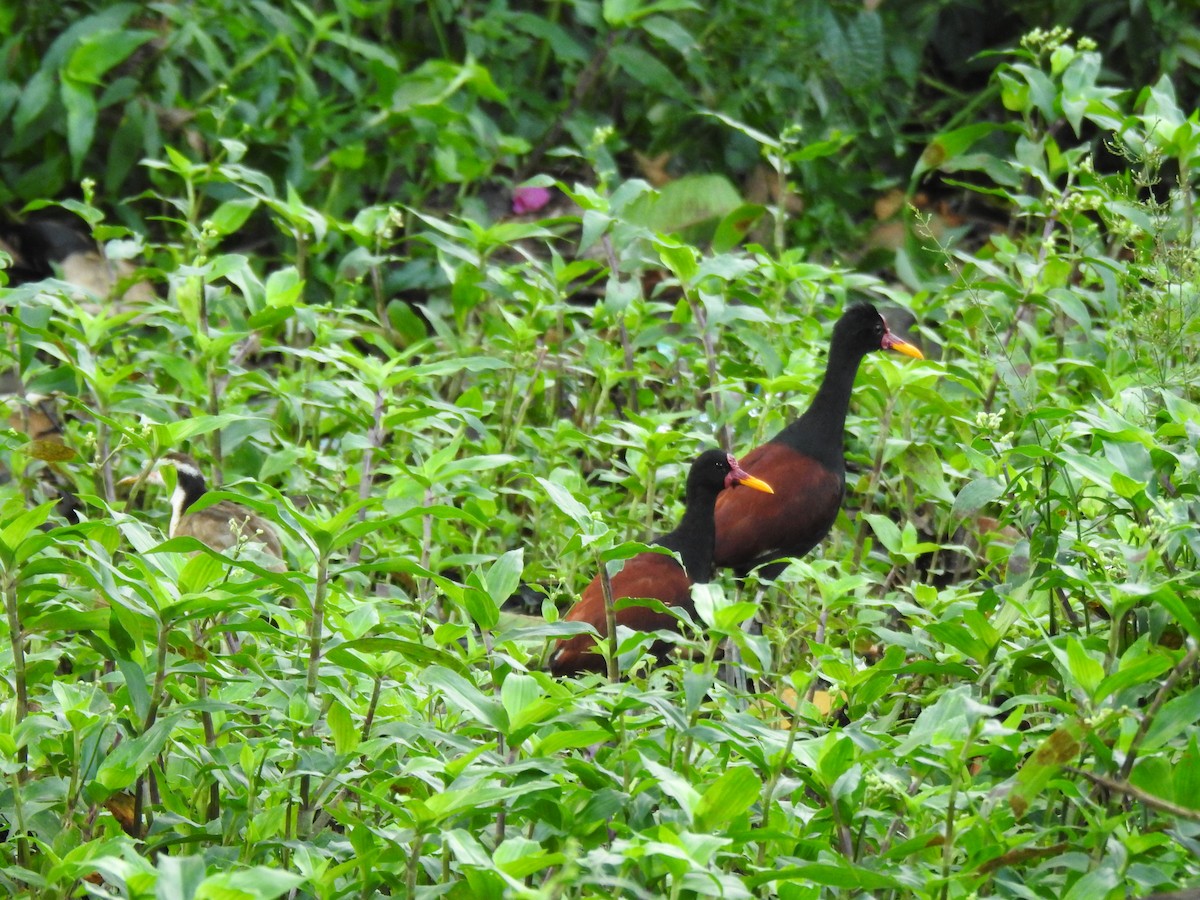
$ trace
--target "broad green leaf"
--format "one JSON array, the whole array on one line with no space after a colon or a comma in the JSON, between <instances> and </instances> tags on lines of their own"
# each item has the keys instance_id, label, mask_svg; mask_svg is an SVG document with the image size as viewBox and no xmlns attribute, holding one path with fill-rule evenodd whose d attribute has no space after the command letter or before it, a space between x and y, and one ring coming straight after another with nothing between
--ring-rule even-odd
<instances>
[{"instance_id":1,"label":"broad green leaf","mask_svg":"<svg viewBox=\"0 0 1200 900\"><path fill-rule=\"evenodd\" d=\"M85 156L92 145L98 113L96 101L91 88L82 83L65 76L60 80L60 95L67 114L66 119L68 148L74 175L80 174Z\"/></svg>"},{"instance_id":2,"label":"broad green leaf","mask_svg":"<svg viewBox=\"0 0 1200 900\"><path fill-rule=\"evenodd\" d=\"M696 828L705 831L719 831L750 808L759 798L762 787L761 781L749 766L737 766L728 769L704 791L694 810Z\"/></svg>"},{"instance_id":3,"label":"broad green leaf","mask_svg":"<svg viewBox=\"0 0 1200 900\"><path fill-rule=\"evenodd\" d=\"M339 755L352 753L358 748L360 740L360 734L349 712L343 704L335 701L330 708L327 715L327 721L334 740L334 749Z\"/></svg>"},{"instance_id":4,"label":"broad green leaf","mask_svg":"<svg viewBox=\"0 0 1200 900\"><path fill-rule=\"evenodd\" d=\"M1148 753L1160 748L1200 722L1200 687L1195 687L1185 693L1165 703L1157 712L1147 732L1141 748L1142 752Z\"/></svg>"},{"instance_id":5,"label":"broad green leaf","mask_svg":"<svg viewBox=\"0 0 1200 900\"><path fill-rule=\"evenodd\" d=\"M828 863L808 863L803 865L784 867L747 878L746 883L748 887L754 888L773 883L785 883L793 881L806 885L814 884L856 891L895 891L908 889L905 884L894 876L874 871L860 864L849 861L840 864Z\"/></svg>"},{"instance_id":6,"label":"broad green leaf","mask_svg":"<svg viewBox=\"0 0 1200 900\"><path fill-rule=\"evenodd\" d=\"M198 886L193 900L265 900L274 900L294 890L306 881L303 876L276 868L257 866L251 868L219 873L208 877Z\"/></svg>"},{"instance_id":7,"label":"broad green leaf","mask_svg":"<svg viewBox=\"0 0 1200 900\"><path fill-rule=\"evenodd\" d=\"M224 202L213 212L208 221L211 228L219 235L225 236L235 233L242 227L260 203L257 199L251 197L233 199Z\"/></svg>"},{"instance_id":8,"label":"broad green leaf","mask_svg":"<svg viewBox=\"0 0 1200 900\"><path fill-rule=\"evenodd\" d=\"M1120 885L1121 880L1114 866L1110 863L1103 864L1084 875L1063 896L1063 900L1090 900L1111 897L1113 891Z\"/></svg>"},{"instance_id":9,"label":"broad green leaf","mask_svg":"<svg viewBox=\"0 0 1200 900\"><path fill-rule=\"evenodd\" d=\"M1004 487L999 481L993 478L977 478L963 487L953 501L952 514L958 518L968 518L976 513L989 503L999 498L1004 492Z\"/></svg>"},{"instance_id":10,"label":"broad green leaf","mask_svg":"<svg viewBox=\"0 0 1200 900\"><path fill-rule=\"evenodd\" d=\"M675 800L689 820L693 819L695 809L701 797L687 778L667 767L659 764L644 756L641 761L646 770L654 779L658 789Z\"/></svg>"},{"instance_id":11,"label":"broad green leaf","mask_svg":"<svg viewBox=\"0 0 1200 900\"><path fill-rule=\"evenodd\" d=\"M178 582L181 593L188 594L200 593L210 587L223 574L225 567L219 558L205 554L198 554L189 558L180 572Z\"/></svg>"},{"instance_id":12,"label":"broad green leaf","mask_svg":"<svg viewBox=\"0 0 1200 900\"><path fill-rule=\"evenodd\" d=\"M1069 671L1074 682L1084 691L1088 698L1095 698L1097 690L1105 675L1102 665L1090 656L1078 639L1068 635L1066 639L1066 649Z\"/></svg>"},{"instance_id":13,"label":"broad green leaf","mask_svg":"<svg viewBox=\"0 0 1200 900\"><path fill-rule=\"evenodd\" d=\"M612 739L613 735L610 731L596 728L555 731L535 744L531 752L543 756L552 756L564 750L586 747L604 743Z\"/></svg>"},{"instance_id":14,"label":"broad green leaf","mask_svg":"<svg viewBox=\"0 0 1200 900\"><path fill-rule=\"evenodd\" d=\"M494 862L503 872L513 878L522 879L551 866L560 865L567 860L563 853L548 853L539 842L518 836L509 838L502 842L493 855Z\"/></svg>"},{"instance_id":15,"label":"broad green leaf","mask_svg":"<svg viewBox=\"0 0 1200 900\"><path fill-rule=\"evenodd\" d=\"M63 72L64 76L85 84L100 85L105 74L121 63L140 46L155 37L154 31L123 30L99 30L86 35L75 47Z\"/></svg>"},{"instance_id":16,"label":"broad green leaf","mask_svg":"<svg viewBox=\"0 0 1200 900\"><path fill-rule=\"evenodd\" d=\"M106 755L97 772L94 785L88 791L98 801L110 793L128 788L144 773L154 758L162 752L179 716L172 716L160 719L144 734L123 740Z\"/></svg>"},{"instance_id":17,"label":"broad green leaf","mask_svg":"<svg viewBox=\"0 0 1200 900\"><path fill-rule=\"evenodd\" d=\"M459 675L466 676L468 671L457 657L437 647L413 641L383 636L378 636L347 641L328 648L324 656L335 664L344 666L374 677L384 661L369 659L375 656L395 654L417 668L423 668L434 665L453 670Z\"/></svg>"},{"instance_id":18,"label":"broad green leaf","mask_svg":"<svg viewBox=\"0 0 1200 900\"><path fill-rule=\"evenodd\" d=\"M691 175L667 183L655 194L645 194L625 213L628 220L656 232L667 233L685 232L697 226L704 225L709 235L715 230L718 221L743 205L744 201L734 185L722 175Z\"/></svg>"},{"instance_id":19,"label":"broad green leaf","mask_svg":"<svg viewBox=\"0 0 1200 900\"><path fill-rule=\"evenodd\" d=\"M501 704L485 695L473 684L461 675L439 666L433 666L420 673L420 680L437 690L449 705L474 718L481 723L503 733L509 731L509 720Z\"/></svg>"},{"instance_id":20,"label":"broad green leaf","mask_svg":"<svg viewBox=\"0 0 1200 900\"><path fill-rule=\"evenodd\" d=\"M1090 726L1078 719L1071 719L1044 739L1038 748L1023 764L1009 791L1009 805L1015 817L1021 820L1052 779L1064 766L1076 762L1082 749L1082 741L1090 730Z\"/></svg>"},{"instance_id":21,"label":"broad green leaf","mask_svg":"<svg viewBox=\"0 0 1200 900\"><path fill-rule=\"evenodd\" d=\"M921 711L908 736L897 749L898 754L906 755L919 750L930 750L940 747L961 745L968 738L975 723L981 718L996 713L996 708L981 703L974 699L972 686L958 685L943 693L932 706L928 706Z\"/></svg>"},{"instance_id":22,"label":"broad green leaf","mask_svg":"<svg viewBox=\"0 0 1200 900\"><path fill-rule=\"evenodd\" d=\"M897 524L885 515L870 513L865 516L879 541L889 552L899 554L903 552L903 541L900 528Z\"/></svg>"},{"instance_id":23,"label":"broad green leaf","mask_svg":"<svg viewBox=\"0 0 1200 900\"><path fill-rule=\"evenodd\" d=\"M518 546L515 550L511 550L496 559L488 569L484 581L487 587L487 592L498 607L504 605L521 584L521 573L524 568L524 548Z\"/></svg>"},{"instance_id":24,"label":"broad green leaf","mask_svg":"<svg viewBox=\"0 0 1200 900\"><path fill-rule=\"evenodd\" d=\"M995 132L1000 127L992 123L977 123L939 134L932 140L923 153L913 175L915 179L930 170L938 168L947 162L956 158L964 153L979 140Z\"/></svg>"},{"instance_id":25,"label":"broad green leaf","mask_svg":"<svg viewBox=\"0 0 1200 900\"><path fill-rule=\"evenodd\" d=\"M157 900L191 900L207 874L203 855L184 856L180 855L164 854L157 861L158 876L155 888Z\"/></svg>"},{"instance_id":26,"label":"broad green leaf","mask_svg":"<svg viewBox=\"0 0 1200 900\"><path fill-rule=\"evenodd\" d=\"M265 298L268 308L280 309L293 307L300 298L304 287L304 283L295 267L290 266L270 272L265 284Z\"/></svg>"},{"instance_id":27,"label":"broad green leaf","mask_svg":"<svg viewBox=\"0 0 1200 900\"><path fill-rule=\"evenodd\" d=\"M21 544L25 542L31 533L46 522L54 508L54 502L47 502L31 509L25 510L8 522L0 533L0 559L6 567L11 565Z\"/></svg>"},{"instance_id":28,"label":"broad green leaf","mask_svg":"<svg viewBox=\"0 0 1200 900\"><path fill-rule=\"evenodd\" d=\"M1154 682L1158 677L1172 667L1172 662L1164 653L1160 652L1150 655L1140 655L1128 661L1123 656L1118 671L1104 678L1096 689L1094 699L1098 702L1131 686Z\"/></svg>"},{"instance_id":29,"label":"broad green leaf","mask_svg":"<svg viewBox=\"0 0 1200 900\"><path fill-rule=\"evenodd\" d=\"M582 530L590 530L593 526L593 521L590 511L581 503L564 487L541 477L535 476L535 480L540 484L553 504L573 521L576 526Z\"/></svg>"}]
</instances>

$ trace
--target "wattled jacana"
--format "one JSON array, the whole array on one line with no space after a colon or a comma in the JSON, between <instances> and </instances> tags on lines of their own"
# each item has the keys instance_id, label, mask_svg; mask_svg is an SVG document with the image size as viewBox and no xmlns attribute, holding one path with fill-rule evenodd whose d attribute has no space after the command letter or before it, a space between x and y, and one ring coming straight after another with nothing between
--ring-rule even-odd
<instances>
[{"instance_id":1,"label":"wattled jacana","mask_svg":"<svg viewBox=\"0 0 1200 900\"><path fill-rule=\"evenodd\" d=\"M188 536L196 538L214 550L224 552L244 541L252 546L257 545L264 555L275 559L264 561L263 567L275 571L285 571L281 543L275 530L269 522L246 507L225 499L197 511L190 509L207 490L206 480L195 461L181 453L168 453L147 476L147 480L160 485L164 483L159 467L165 465L173 466L176 472L176 484L171 500L172 515L169 530L169 537Z\"/></svg>"},{"instance_id":2,"label":"wattled jacana","mask_svg":"<svg viewBox=\"0 0 1200 900\"><path fill-rule=\"evenodd\" d=\"M716 547L715 566L733 568L740 576L767 562L759 575L773 580L786 566L785 557L802 557L827 535L836 518L845 490L844 432L851 391L860 362L868 353L883 349L922 359L920 350L890 333L885 321L873 306L864 303L850 307L835 324L824 378L808 410L766 443L743 456L743 469L775 487L771 496L735 488L720 495L715 506Z\"/></svg>"},{"instance_id":3,"label":"wattled jacana","mask_svg":"<svg viewBox=\"0 0 1200 900\"><path fill-rule=\"evenodd\" d=\"M687 480L684 515L677 528L653 543L676 552L683 563L668 555L646 552L633 556L611 580L612 599L629 598L658 599L664 606L684 609L694 614L689 586L710 580L712 575L714 538L713 509L719 494L729 485L740 484L753 491L770 493L772 489L767 483L746 473L734 457L720 450L708 450L691 464ZM550 660L550 671L556 675L568 675L586 671L604 671L606 661L595 649L596 638L588 633L560 640ZM604 639L608 632L601 577L597 575L583 592L579 600L565 616L564 621L589 623ZM635 630L648 631L677 628L677 620L670 615L639 606L629 606L616 611L616 623Z\"/></svg>"}]
</instances>

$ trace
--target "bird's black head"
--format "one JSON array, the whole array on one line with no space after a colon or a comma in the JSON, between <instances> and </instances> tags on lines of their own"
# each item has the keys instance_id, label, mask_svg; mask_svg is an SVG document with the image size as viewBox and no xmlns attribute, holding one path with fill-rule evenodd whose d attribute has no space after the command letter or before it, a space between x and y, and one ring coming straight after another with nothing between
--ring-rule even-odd
<instances>
[{"instance_id":1,"label":"bird's black head","mask_svg":"<svg viewBox=\"0 0 1200 900\"><path fill-rule=\"evenodd\" d=\"M886 322L873 305L864 302L849 307L835 325L832 340L833 353L859 359L868 353L882 349L895 351L916 358L924 358L917 348L895 336L889 329Z\"/></svg>"},{"instance_id":2,"label":"bird's black head","mask_svg":"<svg viewBox=\"0 0 1200 900\"><path fill-rule=\"evenodd\" d=\"M719 449L712 449L704 452L695 459L690 467L687 482L687 492L689 496L699 489L706 489L716 492L724 488L726 479L731 474L730 455Z\"/></svg>"},{"instance_id":3,"label":"bird's black head","mask_svg":"<svg viewBox=\"0 0 1200 900\"><path fill-rule=\"evenodd\" d=\"M716 493L735 484L744 484L762 492L773 493L772 489L765 483L744 471L734 456L718 449L713 449L704 452L695 459L689 471L687 486L687 493L690 498L700 491Z\"/></svg>"}]
</instances>

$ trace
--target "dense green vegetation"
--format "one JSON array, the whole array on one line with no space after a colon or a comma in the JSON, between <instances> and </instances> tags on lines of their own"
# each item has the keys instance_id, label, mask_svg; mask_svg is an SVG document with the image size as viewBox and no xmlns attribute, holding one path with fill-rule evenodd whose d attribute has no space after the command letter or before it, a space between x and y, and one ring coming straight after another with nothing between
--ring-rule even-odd
<instances>
[{"instance_id":1,"label":"dense green vegetation","mask_svg":"<svg viewBox=\"0 0 1200 900\"><path fill-rule=\"evenodd\" d=\"M518 2L92 3L0 8L0 246L6 429L0 435L0 591L3 595L0 885L13 896L225 897L1138 897L1200 882L1200 452L1200 342L1195 180L1200 154L1198 27L1186 2L844 4L820 2ZM753 448L806 406L821 372L832 320L852 301L873 301L927 348L926 362L872 355L861 368L848 427L848 503L828 541L769 586L723 578L703 588L677 664L650 668L644 634L622 640L621 679L554 680L540 669L563 612L600 564L618 564L679 515L683 472L702 447ZM118 489L166 451L194 454L221 491L276 523L290 571L165 535L169 514L161 488ZM97 241L117 282L94 296L64 279L33 280L31 222L74 221ZM719 678L719 644L736 645L749 688ZM514 215L520 185L549 188L547 205ZM78 496L78 522L65 519L58 492ZM28 424L38 411L61 423L57 435Z\"/></svg>"}]
</instances>

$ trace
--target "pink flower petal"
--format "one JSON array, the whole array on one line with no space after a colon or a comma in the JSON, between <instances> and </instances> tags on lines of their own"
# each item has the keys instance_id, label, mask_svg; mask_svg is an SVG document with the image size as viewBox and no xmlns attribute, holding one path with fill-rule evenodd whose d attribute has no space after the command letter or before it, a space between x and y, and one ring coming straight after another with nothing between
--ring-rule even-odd
<instances>
[{"instance_id":1,"label":"pink flower petal","mask_svg":"<svg viewBox=\"0 0 1200 900\"><path fill-rule=\"evenodd\" d=\"M512 210L517 216L535 212L543 207L549 202L551 196L550 189L543 187L525 187L516 187L513 192L512 203Z\"/></svg>"}]
</instances>

